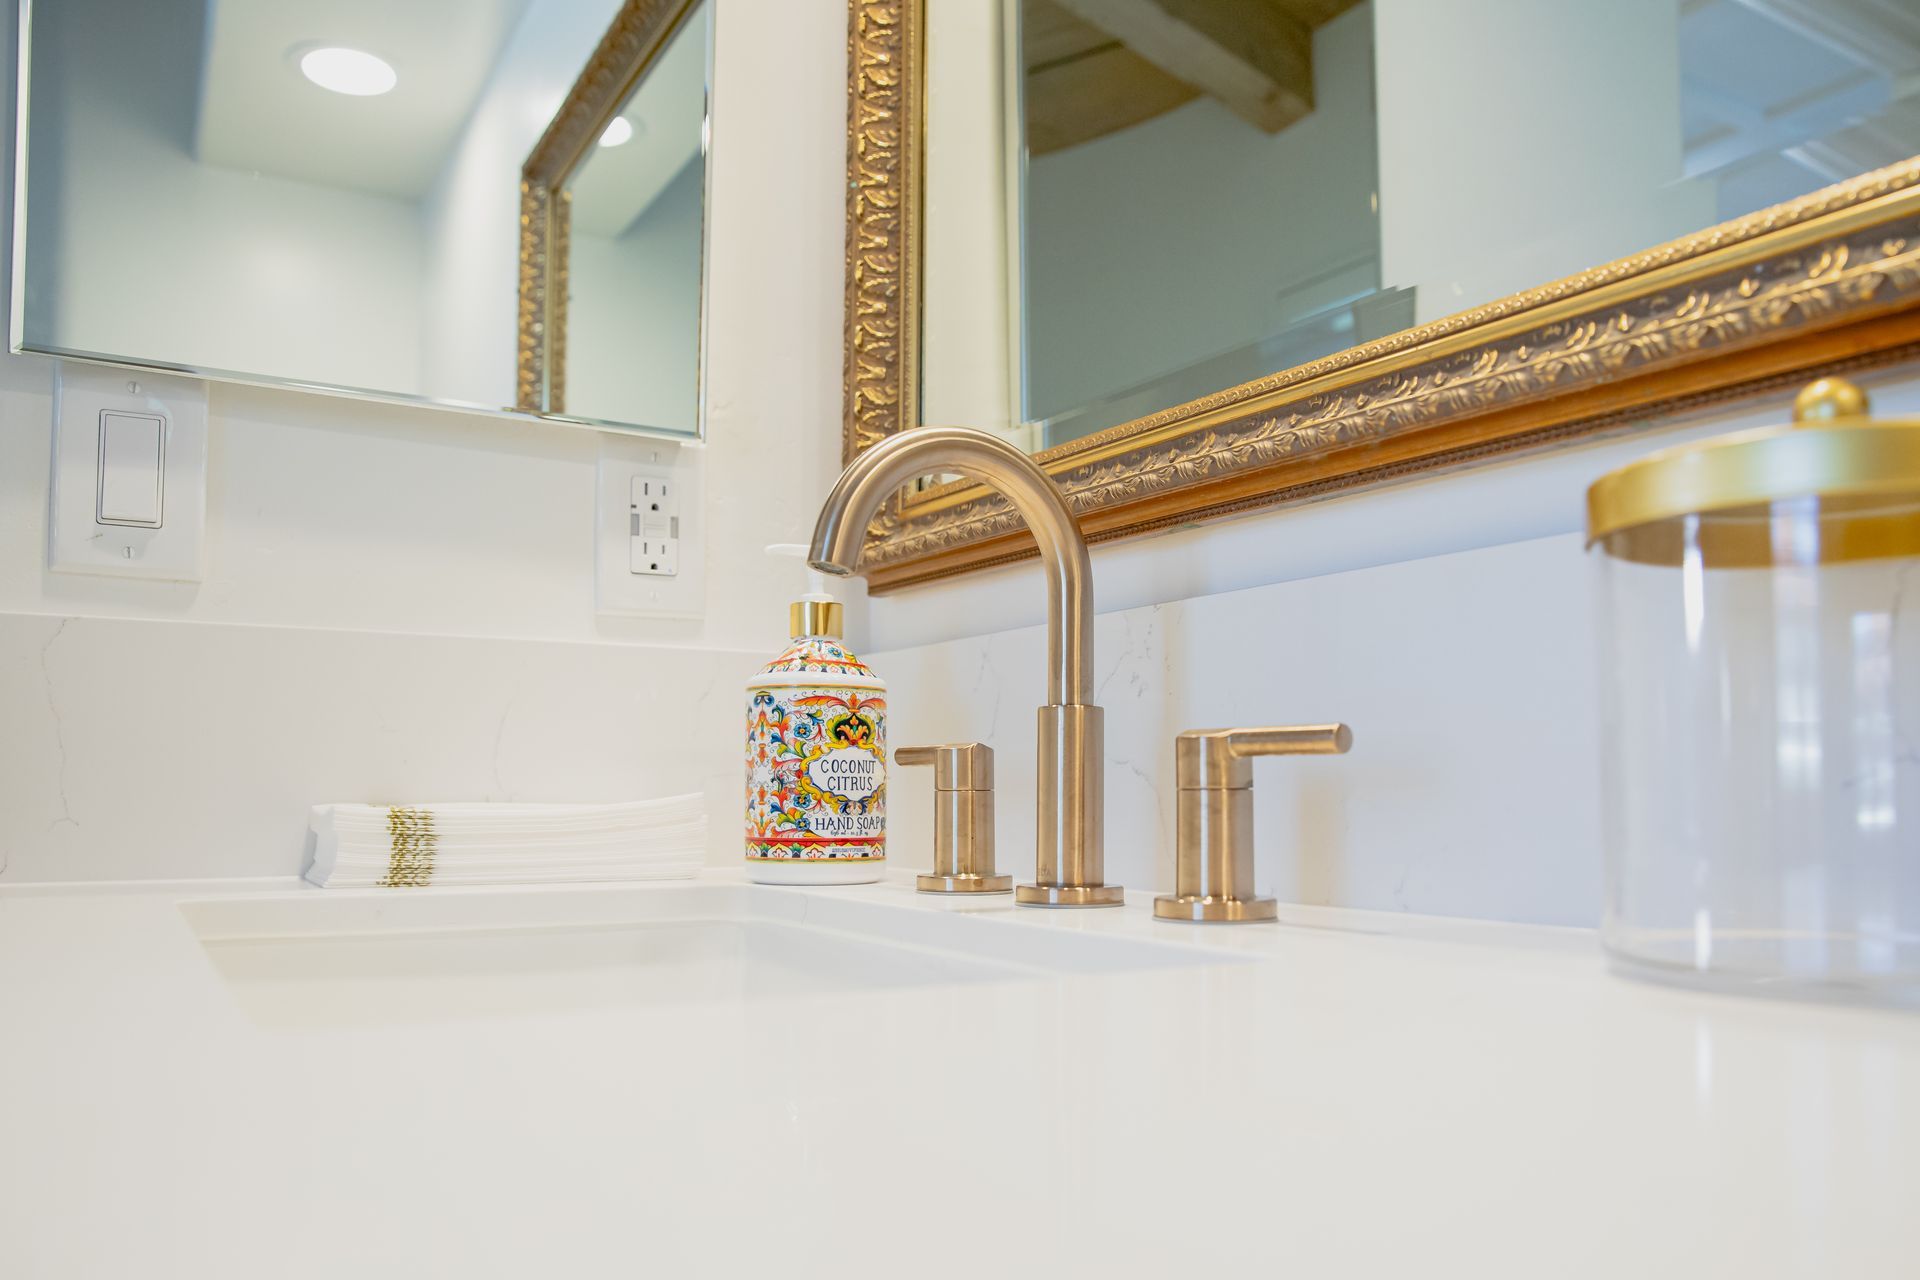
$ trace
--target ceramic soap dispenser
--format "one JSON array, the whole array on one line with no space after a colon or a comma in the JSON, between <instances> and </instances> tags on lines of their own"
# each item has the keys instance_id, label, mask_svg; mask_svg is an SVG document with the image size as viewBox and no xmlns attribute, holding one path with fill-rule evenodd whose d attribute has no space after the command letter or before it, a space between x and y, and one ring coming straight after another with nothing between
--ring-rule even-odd
<instances>
[{"instance_id":1,"label":"ceramic soap dispenser","mask_svg":"<svg viewBox=\"0 0 1920 1280\"><path fill-rule=\"evenodd\" d=\"M747 683L745 858L750 879L771 884L847 884L879 881L885 868L886 692L884 683L841 643L844 609L826 591L826 577L809 571L809 591L789 606L789 646ZM769 554L804 557L805 547L783 544L768 547Z\"/></svg>"}]
</instances>

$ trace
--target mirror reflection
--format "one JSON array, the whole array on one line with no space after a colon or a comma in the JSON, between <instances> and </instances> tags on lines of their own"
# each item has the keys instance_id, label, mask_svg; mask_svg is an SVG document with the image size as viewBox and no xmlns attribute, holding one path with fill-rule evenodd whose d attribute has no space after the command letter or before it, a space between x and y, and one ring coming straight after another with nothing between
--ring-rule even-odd
<instances>
[{"instance_id":1,"label":"mirror reflection","mask_svg":"<svg viewBox=\"0 0 1920 1280\"><path fill-rule=\"evenodd\" d=\"M636 90L607 125L568 183L571 225L568 237L565 412L583 418L637 421L693 432L697 423L703 193L706 44L703 14L683 26Z\"/></svg>"},{"instance_id":2,"label":"mirror reflection","mask_svg":"<svg viewBox=\"0 0 1920 1280\"><path fill-rule=\"evenodd\" d=\"M1863 0L1015 0L990 24L958 14L955 0L928 0L927 297L922 408L925 420L997 421L1033 449L1056 445L1605 264L1920 153L1920 8ZM958 318L996 314L1010 370L999 405L968 404L954 388L961 360L980 365ZM982 243L979 197L986 150L998 158L1005 243ZM1000 95L962 93L967 74L993 73ZM972 252L974 283L944 255Z\"/></svg>"},{"instance_id":3,"label":"mirror reflection","mask_svg":"<svg viewBox=\"0 0 1920 1280\"><path fill-rule=\"evenodd\" d=\"M12 334L13 347L250 381L291 383L496 410L515 404L520 168L624 7L619 0L421 0L303 4L290 0L41 0L31 6L23 54L24 214L17 229L24 287ZM643 68L621 115L631 133L592 151L571 183L589 222L576 237L571 335L580 416L615 424L696 432L707 48L704 7Z\"/></svg>"}]
</instances>

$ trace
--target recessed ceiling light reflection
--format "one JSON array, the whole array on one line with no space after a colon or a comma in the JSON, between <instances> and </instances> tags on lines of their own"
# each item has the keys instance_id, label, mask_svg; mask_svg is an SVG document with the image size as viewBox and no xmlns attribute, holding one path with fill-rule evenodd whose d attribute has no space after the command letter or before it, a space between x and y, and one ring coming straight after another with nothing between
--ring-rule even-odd
<instances>
[{"instance_id":1,"label":"recessed ceiling light reflection","mask_svg":"<svg viewBox=\"0 0 1920 1280\"><path fill-rule=\"evenodd\" d=\"M328 90L351 96L376 96L389 92L397 84L397 74L391 65L374 55L350 48L330 46L312 49L300 57L299 64L301 71L310 81Z\"/></svg>"},{"instance_id":2,"label":"recessed ceiling light reflection","mask_svg":"<svg viewBox=\"0 0 1920 1280\"><path fill-rule=\"evenodd\" d=\"M604 130L599 140L599 145L605 147L616 147L624 144L632 138L634 131L630 122L625 117L615 117Z\"/></svg>"}]
</instances>

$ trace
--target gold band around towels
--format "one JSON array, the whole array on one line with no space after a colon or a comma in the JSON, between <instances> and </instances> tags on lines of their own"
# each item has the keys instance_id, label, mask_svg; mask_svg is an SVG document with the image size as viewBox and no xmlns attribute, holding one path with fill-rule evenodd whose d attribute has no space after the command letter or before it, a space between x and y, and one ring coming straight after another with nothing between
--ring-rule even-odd
<instances>
[{"instance_id":1,"label":"gold band around towels","mask_svg":"<svg viewBox=\"0 0 1920 1280\"><path fill-rule=\"evenodd\" d=\"M376 883L381 887L419 887L429 884L433 873L437 841L431 810L393 806L387 811L390 836L390 862L386 875Z\"/></svg>"}]
</instances>

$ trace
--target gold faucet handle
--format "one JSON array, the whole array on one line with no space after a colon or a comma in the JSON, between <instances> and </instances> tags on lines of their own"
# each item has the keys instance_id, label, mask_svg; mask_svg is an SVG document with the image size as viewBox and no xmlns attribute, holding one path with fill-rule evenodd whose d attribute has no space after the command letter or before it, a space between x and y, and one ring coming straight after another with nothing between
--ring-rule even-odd
<instances>
[{"instance_id":1,"label":"gold faucet handle","mask_svg":"<svg viewBox=\"0 0 1920 1280\"><path fill-rule=\"evenodd\" d=\"M1175 894L1155 898L1155 918L1182 921L1239 922L1277 919L1276 900L1254 896L1252 757L1261 755L1342 754L1351 749L1352 731L1343 723L1321 725L1193 730L1176 737L1177 829Z\"/></svg>"},{"instance_id":2,"label":"gold faucet handle","mask_svg":"<svg viewBox=\"0 0 1920 1280\"><path fill-rule=\"evenodd\" d=\"M992 790L994 785L993 749L981 742L899 747L894 754L895 763L904 766L933 765L935 772L936 790Z\"/></svg>"},{"instance_id":3,"label":"gold faucet handle","mask_svg":"<svg viewBox=\"0 0 1920 1280\"><path fill-rule=\"evenodd\" d=\"M933 766L935 787L935 840L933 873L917 876L917 889L929 893L1000 893L1012 890L1012 876L996 874L994 852L993 750L980 742L901 747L894 752L894 763L904 766Z\"/></svg>"},{"instance_id":4,"label":"gold faucet handle","mask_svg":"<svg viewBox=\"0 0 1920 1280\"><path fill-rule=\"evenodd\" d=\"M1176 737L1176 786L1181 789L1216 787L1246 788L1252 786L1251 758L1257 756L1303 754L1343 754L1351 748L1352 732L1344 723L1320 725L1193 730L1183 732Z\"/></svg>"}]
</instances>

